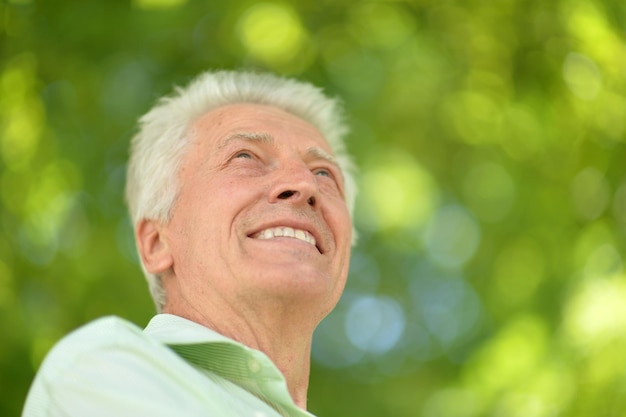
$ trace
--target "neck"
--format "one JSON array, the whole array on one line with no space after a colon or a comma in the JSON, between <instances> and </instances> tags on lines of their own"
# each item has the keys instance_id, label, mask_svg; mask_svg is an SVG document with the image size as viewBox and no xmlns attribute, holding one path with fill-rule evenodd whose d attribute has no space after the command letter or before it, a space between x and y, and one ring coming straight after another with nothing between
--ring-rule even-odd
<instances>
[{"instance_id":1,"label":"neck","mask_svg":"<svg viewBox=\"0 0 626 417\"><path fill-rule=\"evenodd\" d=\"M307 394L310 369L311 339L318 320L310 320L314 315L302 313L302 305L289 307L282 304L258 309L250 307L233 309L227 304L202 304L202 308L198 308L192 304L184 301L178 303L169 301L174 297L169 297L163 312L181 316L212 329L225 336L266 354L282 373L285 378L290 395L298 407L306 409Z\"/></svg>"}]
</instances>

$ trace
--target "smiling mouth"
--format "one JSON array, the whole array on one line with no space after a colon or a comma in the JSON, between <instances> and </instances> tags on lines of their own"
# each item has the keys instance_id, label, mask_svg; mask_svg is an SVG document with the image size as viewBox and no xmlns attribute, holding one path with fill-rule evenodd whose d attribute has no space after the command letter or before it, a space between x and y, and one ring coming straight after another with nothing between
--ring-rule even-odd
<instances>
[{"instance_id":1,"label":"smiling mouth","mask_svg":"<svg viewBox=\"0 0 626 417\"><path fill-rule=\"evenodd\" d=\"M255 239L267 240L279 237L284 237L293 238L307 243L317 248L320 253L322 253L320 249L317 245L316 240L312 234L307 231L299 229L288 227L273 227L271 228L265 229L250 236Z\"/></svg>"}]
</instances>

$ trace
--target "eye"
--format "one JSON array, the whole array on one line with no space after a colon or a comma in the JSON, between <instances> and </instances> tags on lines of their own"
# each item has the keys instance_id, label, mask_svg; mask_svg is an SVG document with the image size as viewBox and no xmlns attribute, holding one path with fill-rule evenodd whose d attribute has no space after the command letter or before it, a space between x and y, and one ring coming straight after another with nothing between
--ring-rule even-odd
<instances>
[{"instance_id":1,"label":"eye","mask_svg":"<svg viewBox=\"0 0 626 417\"><path fill-rule=\"evenodd\" d=\"M327 177L332 177L332 175L329 170L323 169L319 169L315 171L314 170L314 175L324 176Z\"/></svg>"},{"instance_id":2,"label":"eye","mask_svg":"<svg viewBox=\"0 0 626 417\"><path fill-rule=\"evenodd\" d=\"M234 158L238 158L253 159L252 153L251 153L247 151L239 151L241 152L237 152L234 156Z\"/></svg>"}]
</instances>

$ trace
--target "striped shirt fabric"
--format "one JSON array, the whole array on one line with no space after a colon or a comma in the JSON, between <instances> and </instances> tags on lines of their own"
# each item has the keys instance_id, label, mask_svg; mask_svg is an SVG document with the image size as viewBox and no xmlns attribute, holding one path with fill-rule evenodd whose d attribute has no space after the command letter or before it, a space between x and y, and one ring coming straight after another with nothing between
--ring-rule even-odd
<instances>
[{"instance_id":1,"label":"striped shirt fabric","mask_svg":"<svg viewBox=\"0 0 626 417\"><path fill-rule=\"evenodd\" d=\"M60 341L46 357L30 389L23 412L23 417L64 416L98 417L103 416L179 416L314 417L296 406L289 394L284 376L264 353L247 347L194 322L169 314L157 314L143 331L135 325L118 317L101 318L74 331Z\"/></svg>"}]
</instances>

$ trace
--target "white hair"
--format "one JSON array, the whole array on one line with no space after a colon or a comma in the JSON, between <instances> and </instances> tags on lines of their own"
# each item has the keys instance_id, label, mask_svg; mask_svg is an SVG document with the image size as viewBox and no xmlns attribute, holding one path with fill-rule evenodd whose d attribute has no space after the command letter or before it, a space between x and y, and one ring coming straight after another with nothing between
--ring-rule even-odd
<instances>
[{"instance_id":1,"label":"white hair","mask_svg":"<svg viewBox=\"0 0 626 417\"><path fill-rule=\"evenodd\" d=\"M154 107L139 119L139 130L132 139L126 179L126 199L134 229L142 219L152 219L165 223L169 222L179 189L178 174L183 156L188 148L191 140L189 129L198 118L212 110L225 105L246 103L268 105L276 107L307 121L319 130L328 142L341 168L344 177L346 205L352 215L356 193L356 184L354 180L354 165L346 151L343 139L347 132L340 103L336 100L325 96L320 89L310 84L276 76L272 74L240 71L209 71L200 75L183 88L177 87L172 95L161 98ZM148 272L141 262L154 301L160 313L165 302L165 296L160 277ZM356 234L353 229L353 244L356 240Z\"/></svg>"}]
</instances>

